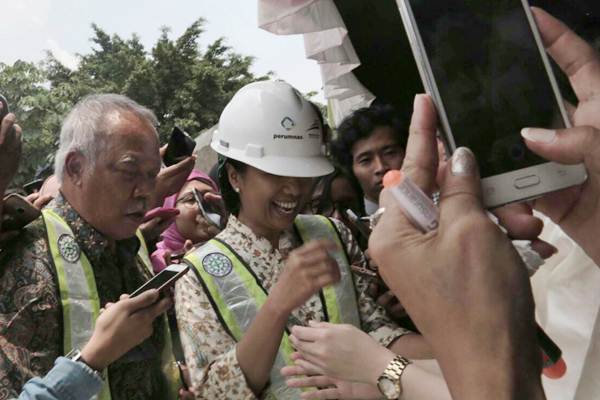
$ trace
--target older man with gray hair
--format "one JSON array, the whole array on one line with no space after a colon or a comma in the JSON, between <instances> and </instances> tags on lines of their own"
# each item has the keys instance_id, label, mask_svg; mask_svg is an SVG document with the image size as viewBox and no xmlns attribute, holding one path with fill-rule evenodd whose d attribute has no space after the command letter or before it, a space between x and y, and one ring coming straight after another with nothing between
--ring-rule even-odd
<instances>
[{"instance_id":1,"label":"older man with gray hair","mask_svg":"<svg viewBox=\"0 0 600 400\"><path fill-rule=\"evenodd\" d=\"M44 209L41 217L22 232L18 240L0 261L0 400L17 397L23 384L31 377L45 375L57 357L71 352L70 357L81 362L97 358L98 354L82 354L77 351L89 338L100 309L108 302L117 301L121 293L130 293L151 277L151 270L143 238L137 231L145 213L154 201L156 179L161 166L155 116L152 112L124 96L106 94L87 96L75 106L63 123L55 169L61 185L61 194ZM110 366L105 374L105 387L100 399L163 399L176 398L179 384L170 349L170 335L164 319L157 318L151 337ZM87 365L94 371L95 365Z\"/></svg>"}]
</instances>

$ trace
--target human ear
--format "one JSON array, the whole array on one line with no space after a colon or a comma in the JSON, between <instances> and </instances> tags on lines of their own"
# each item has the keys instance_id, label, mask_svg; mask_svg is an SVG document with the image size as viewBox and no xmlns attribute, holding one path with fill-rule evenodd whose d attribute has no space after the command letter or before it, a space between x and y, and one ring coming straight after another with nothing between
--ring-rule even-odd
<instances>
[{"instance_id":1,"label":"human ear","mask_svg":"<svg viewBox=\"0 0 600 400\"><path fill-rule=\"evenodd\" d=\"M66 156L65 163L65 175L74 185L79 186L81 185L83 176L84 168L84 163L85 161L82 154L77 152L71 152Z\"/></svg>"},{"instance_id":2,"label":"human ear","mask_svg":"<svg viewBox=\"0 0 600 400\"><path fill-rule=\"evenodd\" d=\"M231 165L227 164L225 165L229 182L231 186L236 193L239 193L241 189L242 181L240 173Z\"/></svg>"}]
</instances>

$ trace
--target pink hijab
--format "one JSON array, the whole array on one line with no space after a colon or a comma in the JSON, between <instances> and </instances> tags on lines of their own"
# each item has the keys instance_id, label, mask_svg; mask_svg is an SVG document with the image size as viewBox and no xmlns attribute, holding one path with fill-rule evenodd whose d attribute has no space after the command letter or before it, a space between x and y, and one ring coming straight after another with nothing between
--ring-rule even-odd
<instances>
[{"instance_id":1,"label":"pink hijab","mask_svg":"<svg viewBox=\"0 0 600 400\"><path fill-rule=\"evenodd\" d=\"M166 251L175 252L182 250L186 239L182 236L178 230L175 221L160 235L161 241L156 244L156 249L151 256L154 272L157 273L166 267L166 264L164 258ZM201 171L194 169L187 178L186 183L195 180L197 180L205 183L212 187L216 191L218 191L217 185L214 182L208 175ZM164 199L163 207L168 208L175 208L176 202L179 196L180 192L179 192Z\"/></svg>"}]
</instances>

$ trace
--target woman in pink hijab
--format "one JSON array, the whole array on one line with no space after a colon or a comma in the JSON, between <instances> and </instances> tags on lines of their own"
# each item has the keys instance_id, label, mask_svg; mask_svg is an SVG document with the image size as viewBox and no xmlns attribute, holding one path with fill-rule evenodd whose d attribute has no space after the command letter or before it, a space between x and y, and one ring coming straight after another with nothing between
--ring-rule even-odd
<instances>
[{"instance_id":1,"label":"woman in pink hijab","mask_svg":"<svg viewBox=\"0 0 600 400\"><path fill-rule=\"evenodd\" d=\"M195 188L202 198L208 198L212 196L214 201L219 201L218 189L213 180L203 172L193 169L182 188L177 194L167 197L164 202L163 207L168 208L176 208L180 211L174 222L161 234L160 239L156 246L157 250L152 253L151 258L155 274L167 267L165 256L184 250L185 245L189 246L204 243L219 233L219 229L214 225L204 219L200 213L193 192Z\"/></svg>"}]
</instances>

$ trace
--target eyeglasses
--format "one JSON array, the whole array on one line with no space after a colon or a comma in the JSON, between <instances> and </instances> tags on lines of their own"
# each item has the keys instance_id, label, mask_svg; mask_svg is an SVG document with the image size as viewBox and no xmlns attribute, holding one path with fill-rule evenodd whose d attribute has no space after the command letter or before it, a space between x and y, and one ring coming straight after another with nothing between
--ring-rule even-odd
<instances>
[{"instance_id":1,"label":"eyeglasses","mask_svg":"<svg viewBox=\"0 0 600 400\"><path fill-rule=\"evenodd\" d=\"M177 200L175 204L181 204L186 207L192 208L197 206L193 193L189 192Z\"/></svg>"}]
</instances>

